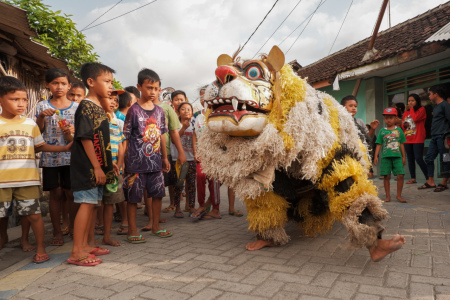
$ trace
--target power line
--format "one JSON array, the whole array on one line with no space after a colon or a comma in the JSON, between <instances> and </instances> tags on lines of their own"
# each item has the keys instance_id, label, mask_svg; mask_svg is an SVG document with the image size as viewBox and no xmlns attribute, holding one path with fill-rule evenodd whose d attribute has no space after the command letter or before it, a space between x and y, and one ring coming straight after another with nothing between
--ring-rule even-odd
<instances>
[{"instance_id":1,"label":"power line","mask_svg":"<svg viewBox=\"0 0 450 300\"><path fill-rule=\"evenodd\" d=\"M98 24L90 27L84 30L88 30L95 27L99 26L103 24L111 21L126 15L130 13L140 9L153 3L157 1L158 0L153 0L153 1L136 8L123 14L118 16L105 21Z\"/></svg>"},{"instance_id":2,"label":"power line","mask_svg":"<svg viewBox=\"0 0 450 300\"><path fill-rule=\"evenodd\" d=\"M107 13L111 10L121 2L124 0L119 0L116 4L103 13L103 14L98 17L93 21L84 27L81 31L85 30L88 27L96 21Z\"/></svg>"},{"instance_id":3,"label":"power line","mask_svg":"<svg viewBox=\"0 0 450 300\"><path fill-rule=\"evenodd\" d=\"M299 0L297 3L287 16L276 29L264 43L255 54L253 57L254 58L261 50L278 30L286 20L292 13L301 2L303 0Z\"/></svg>"},{"instance_id":4,"label":"power line","mask_svg":"<svg viewBox=\"0 0 450 300\"><path fill-rule=\"evenodd\" d=\"M329 51L328 55L330 55L332 49L339 35L345 21L352 5L353 1L354 0L352 0L349 7L347 12L345 16L341 25L337 34Z\"/></svg>"},{"instance_id":5,"label":"power line","mask_svg":"<svg viewBox=\"0 0 450 300\"><path fill-rule=\"evenodd\" d=\"M245 46L249 41L254 34L258 29L263 22L273 9L279 0L276 0L272 7L271 8L260 23L259 24L252 34L250 36L243 46L240 50L242 51Z\"/></svg>"},{"instance_id":6,"label":"power line","mask_svg":"<svg viewBox=\"0 0 450 300\"><path fill-rule=\"evenodd\" d=\"M298 25L287 37L283 39L283 41L277 46L279 46L288 38L305 22L313 15L315 11L314 12L310 14L307 18ZM319 7L324 4L327 0L326 0L321 3L319 3Z\"/></svg>"},{"instance_id":7,"label":"power line","mask_svg":"<svg viewBox=\"0 0 450 300\"><path fill-rule=\"evenodd\" d=\"M322 3L321 1L319 4L312 14L310 19L309 19L307 23L303 29L297 37L295 41L294 41L290 47L286 52L285 54L287 54L297 41L305 30L308 25L312 19L314 15L318 9L326 0Z\"/></svg>"}]
</instances>

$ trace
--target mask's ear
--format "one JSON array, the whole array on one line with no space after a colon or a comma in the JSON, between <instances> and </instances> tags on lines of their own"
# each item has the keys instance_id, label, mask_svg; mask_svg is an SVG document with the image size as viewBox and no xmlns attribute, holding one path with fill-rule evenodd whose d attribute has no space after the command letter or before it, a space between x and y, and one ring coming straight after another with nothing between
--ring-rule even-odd
<instances>
[{"instance_id":1,"label":"mask's ear","mask_svg":"<svg viewBox=\"0 0 450 300\"><path fill-rule=\"evenodd\" d=\"M223 54L219 56L217 60L217 65L218 67L224 65L228 65L233 63L233 58L226 54Z\"/></svg>"},{"instance_id":2,"label":"mask's ear","mask_svg":"<svg viewBox=\"0 0 450 300\"><path fill-rule=\"evenodd\" d=\"M280 50L278 46L273 46L268 56L267 60L274 69L275 72L277 72L281 70L284 65L285 61L285 57L283 52Z\"/></svg>"}]
</instances>

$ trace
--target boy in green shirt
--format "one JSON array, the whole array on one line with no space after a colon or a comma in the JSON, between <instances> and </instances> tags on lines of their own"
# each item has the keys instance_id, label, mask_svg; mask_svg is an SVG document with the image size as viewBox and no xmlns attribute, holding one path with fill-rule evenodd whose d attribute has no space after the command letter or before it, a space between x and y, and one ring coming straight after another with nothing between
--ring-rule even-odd
<instances>
[{"instance_id":1,"label":"boy in green shirt","mask_svg":"<svg viewBox=\"0 0 450 300\"><path fill-rule=\"evenodd\" d=\"M380 149L382 149L381 156L382 159L380 169L380 175L384 176L384 186L386 194L385 202L390 202L390 180L392 171L396 177L397 175L397 200L403 203L407 202L401 195L404 180L404 176L405 154L404 143L406 139L402 130L395 125L395 121L397 116L397 110L394 108L386 108L383 114L386 127L381 129L376 140L376 148L374 161L374 165L377 165Z\"/></svg>"}]
</instances>

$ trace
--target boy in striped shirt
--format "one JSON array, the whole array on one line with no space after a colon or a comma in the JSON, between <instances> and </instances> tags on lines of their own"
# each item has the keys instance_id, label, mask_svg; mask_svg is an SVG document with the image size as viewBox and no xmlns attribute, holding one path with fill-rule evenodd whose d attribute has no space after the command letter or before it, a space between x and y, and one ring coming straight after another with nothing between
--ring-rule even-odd
<instances>
[{"instance_id":1,"label":"boy in striped shirt","mask_svg":"<svg viewBox=\"0 0 450 300\"><path fill-rule=\"evenodd\" d=\"M25 87L18 79L8 76L0 77L0 103L2 110L0 117L0 218L3 219L0 223L2 235L0 241L0 250L6 241L4 236L6 231L4 218L8 217L8 209L12 206L21 218L26 218L30 223L36 238L36 253L33 259L34 263L41 263L47 261L49 257L45 250L44 237L44 224L42 219L39 199L40 195L39 187L41 183L35 159L35 152L41 151L48 152L70 152L72 142L66 146L55 146L46 144L36 123L31 119L21 116L26 112L28 101Z\"/></svg>"},{"instance_id":2,"label":"boy in striped shirt","mask_svg":"<svg viewBox=\"0 0 450 300\"><path fill-rule=\"evenodd\" d=\"M117 179L114 185L106 185L104 191L103 198L104 210L103 208L104 230L103 241L101 242L105 245L120 246L121 243L112 239L110 235L113 217L113 211L114 205L123 202L125 199L122 187L122 177L119 170L122 168L124 157L123 145L122 143L125 139L125 138L118 124L117 119L114 113L115 104L115 99L111 97L109 98L110 104L106 111L109 119L110 133L110 137L112 160L115 174ZM123 224L124 219L127 223L127 219L122 218L121 228L125 228L128 224ZM120 213L126 215L125 211Z\"/></svg>"}]
</instances>

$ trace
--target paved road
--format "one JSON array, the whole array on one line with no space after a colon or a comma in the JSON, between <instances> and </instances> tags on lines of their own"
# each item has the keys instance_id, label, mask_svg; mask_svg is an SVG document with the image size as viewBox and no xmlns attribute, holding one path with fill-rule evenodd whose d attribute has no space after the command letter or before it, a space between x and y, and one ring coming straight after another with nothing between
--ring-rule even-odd
<instances>
[{"instance_id":1,"label":"paved road","mask_svg":"<svg viewBox=\"0 0 450 300\"><path fill-rule=\"evenodd\" d=\"M39 265L31 263L31 254L21 252L17 241L10 242L0 253L0 299L49 299L53 298L76 299L298 299L450 299L449 235L450 231L450 190L437 194L430 190L417 192L416 185L406 185L404 195L410 202L405 205L394 201L385 205L391 216L385 223L387 229L384 236L389 238L398 232L406 237L407 243L401 250L377 263L371 262L366 249L346 250L346 229L340 224L336 224L328 234L314 238L303 237L294 224L289 224L287 228L292 240L287 246L270 248L254 252L245 251L244 245L255 238L248 230L245 219L227 215L227 200L222 205L223 220L191 222L190 218L176 219L167 214L168 222L165 227L174 232L174 237L163 239L144 234L148 241L146 244L132 245L127 243L117 248L112 247L112 253L104 257L104 262L96 267L77 267L65 263L71 248L70 239L63 247L48 247L52 260L47 263ZM139 225L144 225L145 219L143 215L139 218ZM382 188L382 181L375 180L376 185ZM226 199L226 189L222 188L222 197ZM379 197L385 197L381 188ZM238 208L243 209L242 203L238 203Z\"/></svg>"}]
</instances>

